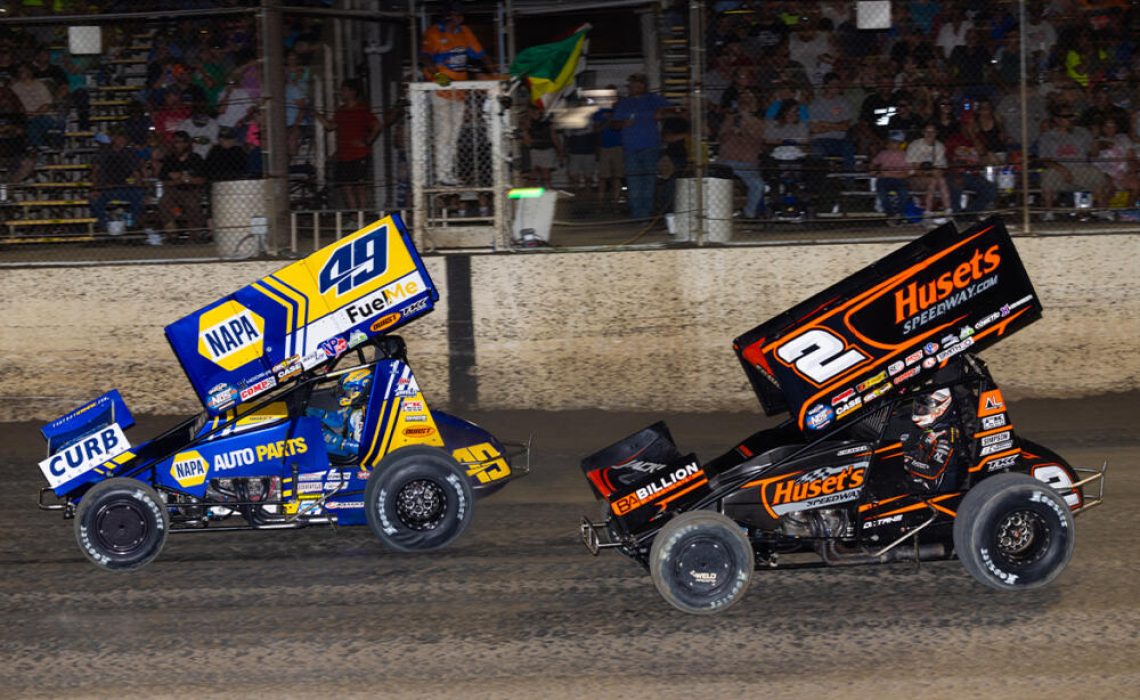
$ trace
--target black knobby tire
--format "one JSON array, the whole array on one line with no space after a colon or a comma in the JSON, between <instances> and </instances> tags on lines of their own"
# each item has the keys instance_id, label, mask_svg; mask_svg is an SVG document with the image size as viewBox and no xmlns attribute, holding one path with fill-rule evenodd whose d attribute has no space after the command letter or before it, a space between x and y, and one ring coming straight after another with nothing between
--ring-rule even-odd
<instances>
[{"instance_id":1,"label":"black knobby tire","mask_svg":"<svg viewBox=\"0 0 1140 700\"><path fill-rule=\"evenodd\" d=\"M470 482L459 464L443 449L425 446L410 446L398 450L386 456L369 477L365 492L365 508L368 524L383 543L389 548L404 552L436 550L447 546L463 533L473 517L474 498Z\"/></svg>"},{"instance_id":2,"label":"black knobby tire","mask_svg":"<svg viewBox=\"0 0 1140 700\"><path fill-rule=\"evenodd\" d=\"M709 511L695 511L681 514L669 521L654 538L650 553L650 573L659 593L672 605L682 611L695 614L709 614L721 612L736 603L746 594L754 566L754 552L741 527L725 515Z\"/></svg>"},{"instance_id":3,"label":"black knobby tire","mask_svg":"<svg viewBox=\"0 0 1140 700\"><path fill-rule=\"evenodd\" d=\"M140 568L154 559L163 548L169 529L169 517L166 506L152 487L135 479L111 478L95 485L84 495L77 509L75 521L75 534L81 551L96 565L110 571L127 571Z\"/></svg>"},{"instance_id":4,"label":"black knobby tire","mask_svg":"<svg viewBox=\"0 0 1140 700\"><path fill-rule=\"evenodd\" d=\"M1026 474L1006 473L986 478L966 494L957 513L953 530L953 538L957 555L968 572L981 583L998 590L1032 589L1046 585L1062 572L1071 558L1075 542L1075 524L1071 510L1060 495L1046 484Z\"/></svg>"}]
</instances>

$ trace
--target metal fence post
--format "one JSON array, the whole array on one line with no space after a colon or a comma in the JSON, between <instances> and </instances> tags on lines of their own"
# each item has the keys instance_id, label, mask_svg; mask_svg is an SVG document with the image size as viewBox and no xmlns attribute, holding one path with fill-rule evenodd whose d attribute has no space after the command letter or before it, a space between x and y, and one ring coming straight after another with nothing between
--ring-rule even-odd
<instances>
[{"instance_id":1,"label":"metal fence post","mask_svg":"<svg viewBox=\"0 0 1140 700\"><path fill-rule=\"evenodd\" d=\"M264 100L263 115L266 132L264 162L264 175L269 181L265 191L265 208L269 223L269 249L274 254L287 246L290 238L288 231L288 178L289 158L287 146L284 63L284 48L282 40L283 24L279 0L261 0L261 44L264 55L263 76L265 90L262 95Z\"/></svg>"}]
</instances>

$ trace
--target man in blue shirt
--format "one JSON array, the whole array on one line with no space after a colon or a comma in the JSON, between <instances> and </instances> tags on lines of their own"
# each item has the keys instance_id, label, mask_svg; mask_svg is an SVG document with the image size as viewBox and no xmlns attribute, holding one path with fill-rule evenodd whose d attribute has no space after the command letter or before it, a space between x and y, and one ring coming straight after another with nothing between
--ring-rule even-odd
<instances>
[{"instance_id":1,"label":"man in blue shirt","mask_svg":"<svg viewBox=\"0 0 1140 700\"><path fill-rule=\"evenodd\" d=\"M614 107L611 124L613 128L621 130L626 179L629 191L630 212L633 219L645 219L651 216L654 202L658 163L661 151L661 139L657 123L671 113L680 113L680 109L672 105L662 96L648 92L648 80L644 74L636 73L628 78L629 95L619 101Z\"/></svg>"}]
</instances>

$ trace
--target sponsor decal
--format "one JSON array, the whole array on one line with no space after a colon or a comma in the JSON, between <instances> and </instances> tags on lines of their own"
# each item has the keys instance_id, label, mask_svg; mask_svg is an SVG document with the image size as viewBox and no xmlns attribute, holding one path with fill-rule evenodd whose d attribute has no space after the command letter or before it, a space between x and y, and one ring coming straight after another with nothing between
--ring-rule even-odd
<instances>
[{"instance_id":1,"label":"sponsor decal","mask_svg":"<svg viewBox=\"0 0 1140 700\"><path fill-rule=\"evenodd\" d=\"M933 357L928 357L922 361L922 367L925 369L930 369L936 366L937 360Z\"/></svg>"},{"instance_id":2,"label":"sponsor decal","mask_svg":"<svg viewBox=\"0 0 1140 700\"><path fill-rule=\"evenodd\" d=\"M985 417L1005 412L1004 400L999 389L995 389L983 392L979 398L979 404L977 414L980 417Z\"/></svg>"},{"instance_id":3,"label":"sponsor decal","mask_svg":"<svg viewBox=\"0 0 1140 700\"><path fill-rule=\"evenodd\" d=\"M353 348L367 341L368 336L358 329L353 329L350 334L348 341L348 347Z\"/></svg>"},{"instance_id":4,"label":"sponsor decal","mask_svg":"<svg viewBox=\"0 0 1140 700\"><path fill-rule=\"evenodd\" d=\"M830 424L834 417L834 413L831 408L818 403L807 412L806 421L806 427L811 430L818 430L823 428Z\"/></svg>"},{"instance_id":5,"label":"sponsor decal","mask_svg":"<svg viewBox=\"0 0 1140 700\"><path fill-rule=\"evenodd\" d=\"M929 342L923 346L923 351L928 355L933 355L937 353L940 347L937 343L933 342Z\"/></svg>"},{"instance_id":6,"label":"sponsor decal","mask_svg":"<svg viewBox=\"0 0 1140 700\"><path fill-rule=\"evenodd\" d=\"M404 411L410 413L416 413L424 411L424 401L404 399L402 406Z\"/></svg>"},{"instance_id":7,"label":"sponsor decal","mask_svg":"<svg viewBox=\"0 0 1140 700\"><path fill-rule=\"evenodd\" d=\"M323 493L322 482L317 481L315 482L302 482L297 485L297 493L300 494Z\"/></svg>"},{"instance_id":8,"label":"sponsor decal","mask_svg":"<svg viewBox=\"0 0 1140 700\"><path fill-rule=\"evenodd\" d=\"M923 281L912 281L905 287L894 291L897 324L933 307L940 302L949 298L957 292L968 289L977 282L994 272L1001 264L999 245L995 244L984 251L976 248L970 259L960 264L952 271L946 271L935 278Z\"/></svg>"},{"instance_id":9,"label":"sponsor decal","mask_svg":"<svg viewBox=\"0 0 1140 700\"><path fill-rule=\"evenodd\" d=\"M330 510L341 509L363 509L364 505L363 501L332 501L327 503L325 507Z\"/></svg>"},{"instance_id":10,"label":"sponsor decal","mask_svg":"<svg viewBox=\"0 0 1140 700\"><path fill-rule=\"evenodd\" d=\"M955 335L948 335L943 337L941 341L941 345L946 348L958 342L959 338Z\"/></svg>"},{"instance_id":11,"label":"sponsor decal","mask_svg":"<svg viewBox=\"0 0 1140 700\"><path fill-rule=\"evenodd\" d=\"M402 314L397 312L384 315L371 323L370 328L371 331L377 333L381 332L394 325L401 319Z\"/></svg>"},{"instance_id":12,"label":"sponsor decal","mask_svg":"<svg viewBox=\"0 0 1140 700\"><path fill-rule=\"evenodd\" d=\"M220 411L234 404L239 394L234 388L227 384L221 383L210 389L207 401L207 405L216 411Z\"/></svg>"},{"instance_id":13,"label":"sponsor decal","mask_svg":"<svg viewBox=\"0 0 1140 700\"><path fill-rule=\"evenodd\" d=\"M989 430L1005 426L1007 422L1005 413L996 415L984 417L981 422L982 430Z\"/></svg>"},{"instance_id":14,"label":"sponsor decal","mask_svg":"<svg viewBox=\"0 0 1140 700\"><path fill-rule=\"evenodd\" d=\"M874 389L866 394L862 398L864 403L868 403L882 396L887 393L893 388L893 384L885 384Z\"/></svg>"},{"instance_id":15,"label":"sponsor decal","mask_svg":"<svg viewBox=\"0 0 1140 700\"><path fill-rule=\"evenodd\" d=\"M990 472L1009 469L1013 467L1016 463L1019 456L1015 454L997 458L990 461L987 466L987 471Z\"/></svg>"},{"instance_id":16,"label":"sponsor decal","mask_svg":"<svg viewBox=\"0 0 1140 700\"><path fill-rule=\"evenodd\" d=\"M239 467L252 465L257 463L256 453L252 447L248 447L221 453L213 457L213 467L215 471L221 471L233 469Z\"/></svg>"},{"instance_id":17,"label":"sponsor decal","mask_svg":"<svg viewBox=\"0 0 1140 700\"><path fill-rule=\"evenodd\" d=\"M432 435L435 433L435 429L430 426L410 426L403 429L402 434L407 437L427 437Z\"/></svg>"},{"instance_id":18,"label":"sponsor decal","mask_svg":"<svg viewBox=\"0 0 1140 700\"><path fill-rule=\"evenodd\" d=\"M265 321L249 309L234 301L229 301L202 314L199 318L198 350L201 355L226 370L231 371L263 356Z\"/></svg>"},{"instance_id":19,"label":"sponsor decal","mask_svg":"<svg viewBox=\"0 0 1140 700\"><path fill-rule=\"evenodd\" d=\"M328 356L319 348L301 357L302 370L307 370L313 368L326 360Z\"/></svg>"},{"instance_id":20,"label":"sponsor decal","mask_svg":"<svg viewBox=\"0 0 1140 700\"><path fill-rule=\"evenodd\" d=\"M644 486L640 487L633 492L614 501L611 507L612 512L620 516L638 508L661 495L677 489L681 486L693 480L703 472L695 461L687 464L667 474Z\"/></svg>"},{"instance_id":21,"label":"sponsor decal","mask_svg":"<svg viewBox=\"0 0 1140 700\"><path fill-rule=\"evenodd\" d=\"M296 437L257 445L254 449L259 462L268 459L279 459L283 457L304 454L309 450L304 437Z\"/></svg>"},{"instance_id":22,"label":"sponsor decal","mask_svg":"<svg viewBox=\"0 0 1140 700\"><path fill-rule=\"evenodd\" d=\"M981 446L988 446L1011 439L1011 431L1001 431L1003 432L981 438Z\"/></svg>"},{"instance_id":23,"label":"sponsor decal","mask_svg":"<svg viewBox=\"0 0 1140 700\"><path fill-rule=\"evenodd\" d=\"M272 373L279 382L283 382L299 374L303 371L303 361L300 355L294 355L275 365L272 369Z\"/></svg>"},{"instance_id":24,"label":"sponsor decal","mask_svg":"<svg viewBox=\"0 0 1140 700\"><path fill-rule=\"evenodd\" d=\"M427 422L427 416L422 414L418 415L412 414L414 415L405 415L404 418L405 422Z\"/></svg>"},{"instance_id":25,"label":"sponsor decal","mask_svg":"<svg viewBox=\"0 0 1140 700\"><path fill-rule=\"evenodd\" d=\"M1003 315L999 312L994 312L982 318L974 323L974 329L980 331L995 321Z\"/></svg>"},{"instance_id":26,"label":"sponsor decal","mask_svg":"<svg viewBox=\"0 0 1140 700\"><path fill-rule=\"evenodd\" d=\"M848 501L857 498L861 485L862 487L868 462L860 462L849 465L819 468L803 474L791 474L784 478L765 485L762 490L762 496L765 504L770 510L778 515L789 512Z\"/></svg>"},{"instance_id":27,"label":"sponsor decal","mask_svg":"<svg viewBox=\"0 0 1140 700\"><path fill-rule=\"evenodd\" d=\"M856 394L854 388L849 388L833 397L830 402L833 407L848 400Z\"/></svg>"},{"instance_id":28,"label":"sponsor decal","mask_svg":"<svg viewBox=\"0 0 1140 700\"><path fill-rule=\"evenodd\" d=\"M890 516L870 521L865 522L863 526L866 529L873 528L892 523L900 522L902 518L902 514L898 514L896 515Z\"/></svg>"},{"instance_id":29,"label":"sponsor decal","mask_svg":"<svg viewBox=\"0 0 1140 700\"><path fill-rule=\"evenodd\" d=\"M428 298L422 298L404 308L402 311L402 316L408 317L420 313L428 305Z\"/></svg>"},{"instance_id":30,"label":"sponsor decal","mask_svg":"<svg viewBox=\"0 0 1140 700\"><path fill-rule=\"evenodd\" d=\"M318 350L324 353L326 358L336 358L348 349L348 344L343 336L337 336L321 342L318 346Z\"/></svg>"},{"instance_id":31,"label":"sponsor decal","mask_svg":"<svg viewBox=\"0 0 1140 700\"><path fill-rule=\"evenodd\" d=\"M401 398L416 397L420 392L418 385L413 376L398 378L394 395Z\"/></svg>"},{"instance_id":32,"label":"sponsor decal","mask_svg":"<svg viewBox=\"0 0 1140 700\"><path fill-rule=\"evenodd\" d=\"M177 483L185 488L198 486L204 483L209 470L209 466L205 459L196 451L188 451L176 455L173 460L170 473Z\"/></svg>"},{"instance_id":33,"label":"sponsor decal","mask_svg":"<svg viewBox=\"0 0 1140 700\"><path fill-rule=\"evenodd\" d=\"M837 419L842 418L861 407L863 404L863 399L859 396L855 396L848 401L835 409L835 414Z\"/></svg>"},{"instance_id":34,"label":"sponsor decal","mask_svg":"<svg viewBox=\"0 0 1140 700\"><path fill-rule=\"evenodd\" d=\"M894 385L899 385L916 376L920 371L919 367L912 367L903 373L895 377L893 381Z\"/></svg>"},{"instance_id":35,"label":"sponsor decal","mask_svg":"<svg viewBox=\"0 0 1140 700\"><path fill-rule=\"evenodd\" d=\"M917 363L922 359L923 355L922 348L909 355L905 358L905 363L908 367Z\"/></svg>"},{"instance_id":36,"label":"sponsor decal","mask_svg":"<svg viewBox=\"0 0 1140 700\"><path fill-rule=\"evenodd\" d=\"M865 446L857 446L859 447L848 448L840 450L835 453L837 457L847 456L854 454L859 454L867 452L868 448Z\"/></svg>"},{"instance_id":37,"label":"sponsor decal","mask_svg":"<svg viewBox=\"0 0 1140 700\"><path fill-rule=\"evenodd\" d=\"M400 281L395 282L366 295L344 307L342 312L349 325L355 325L369 320L388 310L391 306L403 299L414 296L420 292L422 281L417 274Z\"/></svg>"},{"instance_id":38,"label":"sponsor decal","mask_svg":"<svg viewBox=\"0 0 1140 700\"><path fill-rule=\"evenodd\" d=\"M877 374L856 385L856 391L860 393L882 382L886 379L886 371L882 371Z\"/></svg>"},{"instance_id":39,"label":"sponsor decal","mask_svg":"<svg viewBox=\"0 0 1140 700\"><path fill-rule=\"evenodd\" d=\"M975 331L973 327L967 325L962 328L959 333L959 338L963 339L973 335Z\"/></svg>"},{"instance_id":40,"label":"sponsor decal","mask_svg":"<svg viewBox=\"0 0 1140 700\"><path fill-rule=\"evenodd\" d=\"M131 447L119 423L114 423L83 438L39 463L42 472L52 489L127 451Z\"/></svg>"},{"instance_id":41,"label":"sponsor decal","mask_svg":"<svg viewBox=\"0 0 1140 700\"><path fill-rule=\"evenodd\" d=\"M244 389L240 393L240 397L243 402L255 396L276 386L276 381L274 377L270 376L260 381L255 384Z\"/></svg>"},{"instance_id":42,"label":"sponsor decal","mask_svg":"<svg viewBox=\"0 0 1140 700\"><path fill-rule=\"evenodd\" d=\"M1013 447L1013 440L1006 440L1006 441L989 445L980 449L979 456L984 456L997 453Z\"/></svg>"},{"instance_id":43,"label":"sponsor decal","mask_svg":"<svg viewBox=\"0 0 1140 700\"><path fill-rule=\"evenodd\" d=\"M901 372L905 367L904 362L900 360L891 364L887 367L887 371L889 375L893 377Z\"/></svg>"},{"instance_id":44,"label":"sponsor decal","mask_svg":"<svg viewBox=\"0 0 1140 700\"><path fill-rule=\"evenodd\" d=\"M967 338L950 347L945 349L936 356L937 361L941 362L964 351L973 345L974 341L972 337L967 337Z\"/></svg>"}]
</instances>

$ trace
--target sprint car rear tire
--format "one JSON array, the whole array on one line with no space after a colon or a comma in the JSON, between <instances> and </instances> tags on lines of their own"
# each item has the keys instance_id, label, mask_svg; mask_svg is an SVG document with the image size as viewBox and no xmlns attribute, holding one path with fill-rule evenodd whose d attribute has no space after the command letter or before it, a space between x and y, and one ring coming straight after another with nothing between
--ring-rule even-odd
<instances>
[{"instance_id":1,"label":"sprint car rear tire","mask_svg":"<svg viewBox=\"0 0 1140 700\"><path fill-rule=\"evenodd\" d=\"M754 566L754 554L750 543L739 525L724 515L708 511L695 511L681 514L669 521L655 537L650 550L650 572L656 588L665 600L678 609L692 614L709 614L721 612L736 603L746 594Z\"/></svg>"},{"instance_id":2,"label":"sprint car rear tire","mask_svg":"<svg viewBox=\"0 0 1140 700\"><path fill-rule=\"evenodd\" d=\"M111 478L95 485L84 495L77 509L75 520L75 533L80 550L96 565L109 571L127 571L137 569L152 561L163 548L169 529L169 517L166 506L152 487L136 479Z\"/></svg>"},{"instance_id":3,"label":"sprint car rear tire","mask_svg":"<svg viewBox=\"0 0 1140 700\"><path fill-rule=\"evenodd\" d=\"M474 498L469 480L457 462L445 450L427 446L410 446L398 450L385 457L369 477L365 492L365 508L368 524L386 547L403 552L427 551L445 548L463 533L473 517Z\"/></svg>"},{"instance_id":4,"label":"sprint car rear tire","mask_svg":"<svg viewBox=\"0 0 1140 700\"><path fill-rule=\"evenodd\" d=\"M984 479L966 494L957 513L953 529L953 540L958 556L966 570L978 581L992 588L1005 591L1037 588L1048 584L1062 572L1071 558L1075 542L1075 523L1070 509L1061 496L1045 483L1022 473L1005 473Z\"/></svg>"}]
</instances>

